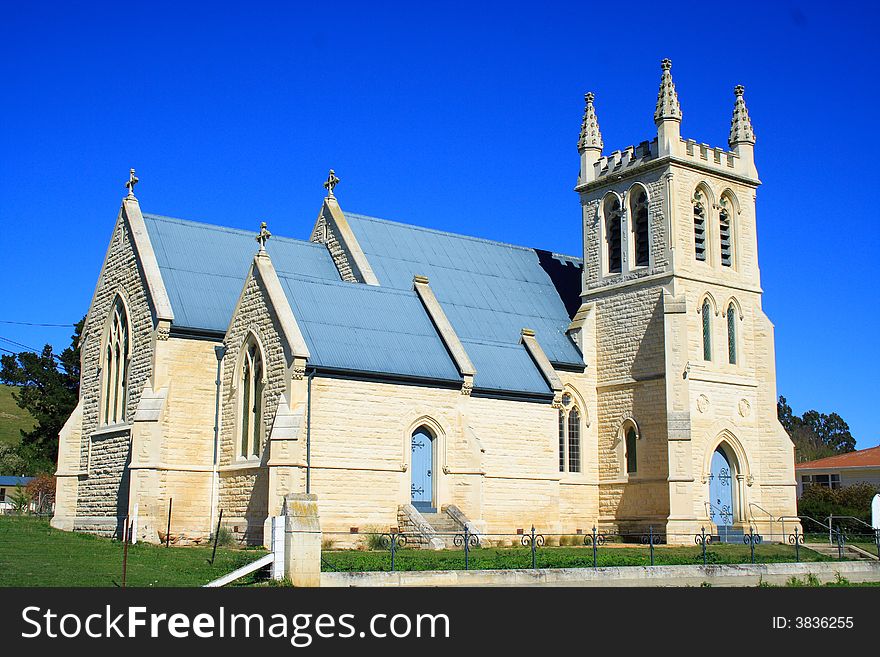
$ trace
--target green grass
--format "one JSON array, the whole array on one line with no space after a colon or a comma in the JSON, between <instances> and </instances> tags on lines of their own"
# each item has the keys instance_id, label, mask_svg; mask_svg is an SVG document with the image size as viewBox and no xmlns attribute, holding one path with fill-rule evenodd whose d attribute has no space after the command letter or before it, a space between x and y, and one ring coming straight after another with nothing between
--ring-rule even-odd
<instances>
[{"instance_id":1,"label":"green grass","mask_svg":"<svg viewBox=\"0 0 880 657\"><path fill-rule=\"evenodd\" d=\"M438 551L403 549L396 552L395 570L455 570L464 569L463 549ZM345 550L323 553L323 570L352 571L390 571L390 553L386 551ZM479 548L470 550L469 565L471 569L498 569L531 568L531 554L529 548ZM575 568L592 567L592 552L591 548L545 547L537 551L537 567L542 568ZM623 548L603 547L598 550L597 566L641 566L650 564L649 548ZM655 550L655 565L702 565L700 546L658 546ZM749 546L721 544L707 548L707 564L738 564L750 562ZM755 556L756 563L795 562L795 552L791 545L764 544L756 547ZM800 560L806 562L830 561L830 559L805 548L800 549Z\"/></svg>"},{"instance_id":2,"label":"green grass","mask_svg":"<svg viewBox=\"0 0 880 657\"><path fill-rule=\"evenodd\" d=\"M20 442L20 430L28 431L34 428L35 422L28 412L18 407L12 395L15 388L4 384L0 384L0 442L16 445Z\"/></svg>"},{"instance_id":3,"label":"green grass","mask_svg":"<svg viewBox=\"0 0 880 657\"><path fill-rule=\"evenodd\" d=\"M122 576L123 546L120 542L80 533L66 532L50 528L47 521L34 518L0 516L0 586L67 586L112 587L120 584ZM131 587L200 586L258 558L266 552L255 550L237 550L218 548L214 566L208 564L211 554L211 547L176 547L166 548L149 544L129 545L126 585ZM237 581L236 585L254 584L258 577L253 575Z\"/></svg>"}]
</instances>

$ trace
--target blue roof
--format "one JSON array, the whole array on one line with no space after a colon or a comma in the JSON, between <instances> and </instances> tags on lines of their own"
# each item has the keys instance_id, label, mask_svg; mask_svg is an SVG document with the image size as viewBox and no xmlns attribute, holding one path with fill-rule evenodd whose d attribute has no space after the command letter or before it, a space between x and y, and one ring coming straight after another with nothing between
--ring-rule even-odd
<instances>
[{"instance_id":1,"label":"blue roof","mask_svg":"<svg viewBox=\"0 0 880 657\"><path fill-rule=\"evenodd\" d=\"M352 214L345 214L380 283L379 287L343 282L325 245L275 236L266 245L310 352L309 364L321 368L459 382L461 376L413 288L413 275L428 275L432 289L477 369L473 387L489 391L548 394L551 390L520 340L521 328L532 328L551 363L583 367L583 359L565 331L570 321L564 302L535 250ZM143 216L174 314L174 326L223 333L228 326L256 248L253 232L147 214ZM575 258L560 262L568 277L579 269Z\"/></svg>"},{"instance_id":2,"label":"blue roof","mask_svg":"<svg viewBox=\"0 0 880 657\"><path fill-rule=\"evenodd\" d=\"M279 278L310 352L309 365L324 368L432 379L460 383L461 377L416 293L359 284L302 278L280 273Z\"/></svg>"},{"instance_id":3,"label":"blue roof","mask_svg":"<svg viewBox=\"0 0 880 657\"><path fill-rule=\"evenodd\" d=\"M570 318L559 292L533 249L438 231L350 213L345 214L381 286L411 290L413 275L427 275L433 291L471 358L477 371L474 384L476 388L530 392L549 392L549 388L521 344L521 329L533 329L549 360L557 364L583 367L583 358L566 332Z\"/></svg>"},{"instance_id":4,"label":"blue roof","mask_svg":"<svg viewBox=\"0 0 880 657\"><path fill-rule=\"evenodd\" d=\"M174 314L174 325L178 327L225 332L244 283L244 279L256 251L255 233L223 227L148 214L143 214L147 229ZM325 245L273 236L266 247L278 272L329 280L340 280L337 270Z\"/></svg>"},{"instance_id":5,"label":"blue roof","mask_svg":"<svg viewBox=\"0 0 880 657\"><path fill-rule=\"evenodd\" d=\"M0 476L0 486L7 487L22 486L26 486L34 477L5 476L4 476Z\"/></svg>"}]
</instances>

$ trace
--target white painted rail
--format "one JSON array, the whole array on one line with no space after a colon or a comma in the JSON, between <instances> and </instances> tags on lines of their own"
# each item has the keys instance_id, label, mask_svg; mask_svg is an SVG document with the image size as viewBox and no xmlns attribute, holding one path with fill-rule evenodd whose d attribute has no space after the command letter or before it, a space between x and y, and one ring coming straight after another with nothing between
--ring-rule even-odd
<instances>
[{"instance_id":1,"label":"white painted rail","mask_svg":"<svg viewBox=\"0 0 880 657\"><path fill-rule=\"evenodd\" d=\"M274 554L270 553L251 563L241 567L205 585L206 588L217 587L221 587L233 581L271 564L272 564L275 558Z\"/></svg>"}]
</instances>

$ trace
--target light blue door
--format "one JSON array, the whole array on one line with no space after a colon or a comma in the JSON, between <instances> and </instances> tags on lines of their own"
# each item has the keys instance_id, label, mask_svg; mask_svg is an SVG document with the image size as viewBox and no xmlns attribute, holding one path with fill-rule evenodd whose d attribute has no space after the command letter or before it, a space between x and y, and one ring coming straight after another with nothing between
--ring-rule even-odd
<instances>
[{"instance_id":1,"label":"light blue door","mask_svg":"<svg viewBox=\"0 0 880 657\"><path fill-rule=\"evenodd\" d=\"M733 523L733 494L732 490L733 474L729 461L721 449L717 449L713 455L711 463L711 472L709 489L710 495L710 516L712 520L718 527L719 534L726 534Z\"/></svg>"},{"instance_id":2,"label":"light blue door","mask_svg":"<svg viewBox=\"0 0 880 657\"><path fill-rule=\"evenodd\" d=\"M418 429L412 436L411 494L412 503L419 511L434 512L433 495L433 436L425 429Z\"/></svg>"}]
</instances>

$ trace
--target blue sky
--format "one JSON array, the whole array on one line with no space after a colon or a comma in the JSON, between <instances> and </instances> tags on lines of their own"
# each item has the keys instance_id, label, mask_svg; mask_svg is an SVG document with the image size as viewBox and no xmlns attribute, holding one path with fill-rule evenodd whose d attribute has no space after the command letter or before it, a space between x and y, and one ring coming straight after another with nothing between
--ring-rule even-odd
<instances>
[{"instance_id":1,"label":"blue sky","mask_svg":"<svg viewBox=\"0 0 880 657\"><path fill-rule=\"evenodd\" d=\"M585 91L593 90L607 152L654 137L653 113L663 57L670 57L683 112L682 136L726 147L735 84L742 83L757 136L759 246L765 309L776 326L778 388L796 410L838 411L849 423L861 449L880 442L872 417L877 407L878 331L871 317L880 302L874 276L880 245L876 222L878 74L877 8L850 3L644 3L349 3L339 0L329 3L131 3L5 3L0 13L0 226L0 321L73 322L86 312L131 166L138 170L140 205L149 212L254 229L265 219L274 233L306 239L323 198L322 182L331 166L343 180L336 192L345 210L578 255L581 229L575 185L578 163L576 145ZM69 329L0 324L0 348L18 350L15 344L67 346Z\"/></svg>"}]
</instances>

